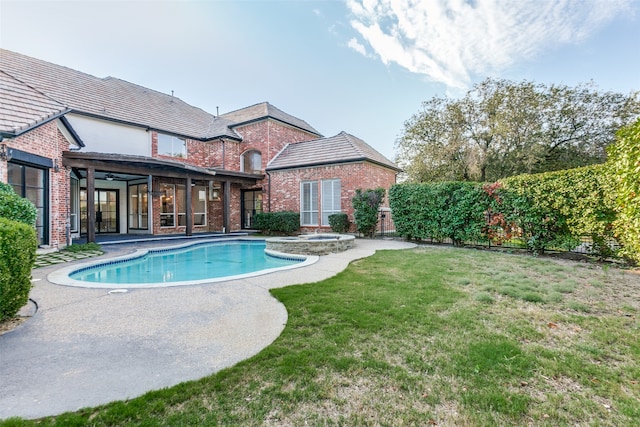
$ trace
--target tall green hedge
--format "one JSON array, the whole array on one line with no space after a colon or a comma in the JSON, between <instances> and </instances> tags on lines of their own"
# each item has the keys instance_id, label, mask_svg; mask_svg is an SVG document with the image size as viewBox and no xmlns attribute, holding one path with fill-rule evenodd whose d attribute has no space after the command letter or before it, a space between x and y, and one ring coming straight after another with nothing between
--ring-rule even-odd
<instances>
[{"instance_id":1,"label":"tall green hedge","mask_svg":"<svg viewBox=\"0 0 640 427\"><path fill-rule=\"evenodd\" d=\"M532 175L521 175L502 180L503 188L499 193L504 201L502 209L508 222L512 221L521 228L523 238L530 249L537 252L553 247L562 247L570 249L578 245L582 236L592 237L593 245L592 251L604 257L612 255L612 249L609 244L614 238L612 224L615 218L614 203L605 165L595 165L573 169Z\"/></svg>"},{"instance_id":2,"label":"tall green hedge","mask_svg":"<svg viewBox=\"0 0 640 427\"><path fill-rule=\"evenodd\" d=\"M11 186L4 183L0 183L0 218L5 218L17 221L34 226L35 226L37 215L37 209L30 201L17 195Z\"/></svg>"},{"instance_id":3,"label":"tall green hedge","mask_svg":"<svg viewBox=\"0 0 640 427\"><path fill-rule=\"evenodd\" d=\"M418 184L398 184L390 189L390 202L397 231L402 235L411 238L441 241L448 238L455 244L489 241L494 238L496 229L507 232L509 238L520 238L532 252L540 252L552 248L573 248L579 244L582 236L590 236L593 242L592 251L603 257L612 256L614 249L611 245L614 235L612 224L615 218L614 202L605 164L574 169L533 175L522 175L484 186L478 183L458 182L442 182Z\"/></svg>"},{"instance_id":4,"label":"tall green hedge","mask_svg":"<svg viewBox=\"0 0 640 427\"><path fill-rule=\"evenodd\" d=\"M0 321L11 318L27 303L31 284L31 270L35 262L37 242L35 231L32 226L0 217Z\"/></svg>"},{"instance_id":5,"label":"tall green hedge","mask_svg":"<svg viewBox=\"0 0 640 427\"><path fill-rule=\"evenodd\" d=\"M396 184L390 190L390 206L392 210L396 231L400 234L413 239L431 239L441 242L449 237L457 246L465 242L483 240L483 229L486 225L485 213L489 205L489 199L480 184L467 182L436 182L417 184Z\"/></svg>"},{"instance_id":6,"label":"tall green hedge","mask_svg":"<svg viewBox=\"0 0 640 427\"><path fill-rule=\"evenodd\" d=\"M608 147L608 159L609 174L615 178L613 184L613 191L616 201L617 218L614 224L616 234L619 241L623 244L622 255L640 264L640 119L632 125L621 129L617 134L617 141Z\"/></svg>"}]
</instances>

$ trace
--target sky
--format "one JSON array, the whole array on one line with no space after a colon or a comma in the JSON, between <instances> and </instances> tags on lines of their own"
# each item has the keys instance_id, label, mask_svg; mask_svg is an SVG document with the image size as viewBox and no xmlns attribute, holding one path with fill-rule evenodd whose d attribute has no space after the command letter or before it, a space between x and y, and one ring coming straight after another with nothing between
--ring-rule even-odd
<instances>
[{"instance_id":1,"label":"sky","mask_svg":"<svg viewBox=\"0 0 640 427\"><path fill-rule=\"evenodd\" d=\"M216 115L266 101L292 115L305 120L326 137L345 131L362 139L393 161L396 142L407 120L420 111L422 103L436 96L457 98L486 77L574 86L592 80L600 90L627 94L640 89L640 0L378 0L314 1L274 0L196 1L0 0L0 47L65 66L100 77L112 76L174 96Z\"/></svg>"}]
</instances>

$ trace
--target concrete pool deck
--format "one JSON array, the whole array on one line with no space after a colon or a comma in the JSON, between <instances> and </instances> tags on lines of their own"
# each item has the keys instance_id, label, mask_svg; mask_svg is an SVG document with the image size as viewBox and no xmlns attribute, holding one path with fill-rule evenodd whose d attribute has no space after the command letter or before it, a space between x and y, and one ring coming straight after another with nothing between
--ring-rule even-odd
<instances>
[{"instance_id":1,"label":"concrete pool deck","mask_svg":"<svg viewBox=\"0 0 640 427\"><path fill-rule=\"evenodd\" d=\"M357 239L353 248L345 252L323 256L314 264L299 269L287 270L249 278L202 285L130 290L125 293L110 293L108 289L94 289L60 286L49 283L46 276L62 266L51 266L33 270L34 285L30 297L39 305L36 314L17 329L0 336L0 420L15 416L30 419L136 397L146 392L201 378L255 355L278 337L287 323L286 308L269 294L269 289L324 280L344 270L351 261L369 256L379 249L402 249L414 247L411 243L389 240L367 240ZM153 242L109 246L103 258L119 256L141 247L154 247Z\"/></svg>"}]
</instances>

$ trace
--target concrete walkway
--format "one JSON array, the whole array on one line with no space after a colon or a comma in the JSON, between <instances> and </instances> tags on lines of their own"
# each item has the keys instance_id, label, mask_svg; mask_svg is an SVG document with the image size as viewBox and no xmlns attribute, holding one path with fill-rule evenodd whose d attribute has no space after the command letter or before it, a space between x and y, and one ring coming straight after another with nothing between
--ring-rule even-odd
<instances>
[{"instance_id":1,"label":"concrete walkway","mask_svg":"<svg viewBox=\"0 0 640 427\"><path fill-rule=\"evenodd\" d=\"M355 248L342 253L324 256L312 266L244 279L205 285L130 290L126 293L110 293L106 290L67 287L51 284L46 279L48 274L61 266L42 267L33 271L35 282L30 296L39 306L37 313L17 329L0 336L0 419L12 417L35 418L135 397L149 391L204 377L256 354L271 343L280 335L287 321L287 313L283 305L272 297L268 290L277 287L321 281L345 269L351 261L372 255L378 249L402 249L416 246L409 243L387 240L356 240ZM134 245L108 247L107 257L132 252ZM151 246L139 242L135 248Z\"/></svg>"}]
</instances>

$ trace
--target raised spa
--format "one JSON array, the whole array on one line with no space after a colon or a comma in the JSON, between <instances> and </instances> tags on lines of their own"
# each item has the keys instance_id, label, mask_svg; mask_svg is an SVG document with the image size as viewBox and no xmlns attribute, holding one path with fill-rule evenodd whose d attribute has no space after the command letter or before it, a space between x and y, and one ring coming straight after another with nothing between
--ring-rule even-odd
<instances>
[{"instance_id":1,"label":"raised spa","mask_svg":"<svg viewBox=\"0 0 640 427\"><path fill-rule=\"evenodd\" d=\"M288 254L309 255L324 255L341 252L352 248L355 240L355 236L349 235L326 233L320 234L308 234L295 237L275 237L266 239L266 249L269 250Z\"/></svg>"}]
</instances>

